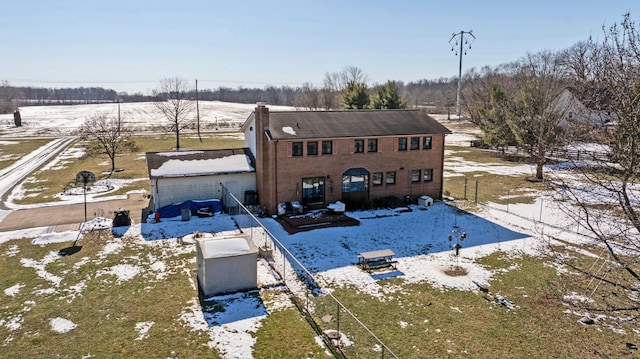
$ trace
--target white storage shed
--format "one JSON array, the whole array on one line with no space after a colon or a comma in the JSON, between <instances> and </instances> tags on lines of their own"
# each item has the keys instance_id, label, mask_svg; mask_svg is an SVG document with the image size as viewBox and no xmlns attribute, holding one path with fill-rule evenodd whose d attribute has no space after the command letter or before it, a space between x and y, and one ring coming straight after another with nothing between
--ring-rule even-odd
<instances>
[{"instance_id":1,"label":"white storage shed","mask_svg":"<svg viewBox=\"0 0 640 359\"><path fill-rule=\"evenodd\" d=\"M197 275L201 291L205 297L231 292L253 289L257 288L257 267L258 249L248 237L240 235L237 236L216 238L212 237L198 239L196 247Z\"/></svg>"}]
</instances>

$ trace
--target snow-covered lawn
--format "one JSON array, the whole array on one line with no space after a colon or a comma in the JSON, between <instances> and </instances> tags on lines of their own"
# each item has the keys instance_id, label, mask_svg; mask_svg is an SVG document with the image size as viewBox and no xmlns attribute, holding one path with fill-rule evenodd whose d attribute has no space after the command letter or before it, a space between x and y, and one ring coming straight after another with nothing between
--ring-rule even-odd
<instances>
[{"instance_id":1,"label":"snow-covered lawn","mask_svg":"<svg viewBox=\"0 0 640 359\"><path fill-rule=\"evenodd\" d=\"M426 208L413 206L411 212L400 212L389 210L348 212L350 216L360 219L361 226L328 228L288 235L275 220L268 218L260 220L314 275L318 281L328 287L349 286L383 300L401 288L383 288L378 280L391 277L403 278L408 283L428 283L444 289L477 290L473 281L486 285L494 275L474 260L500 249L515 256L525 253L534 254L541 244L535 233L516 227L510 229L507 224L460 211L442 202ZM183 309L182 322L193 330L207 331L211 339L210 344L227 358L250 357L255 333L262 319L272 310L291 306L290 300L284 295L269 303L262 303L257 296L234 295L209 298L225 308L222 312L205 312L196 299ZM187 241L194 232L233 233L236 229L233 216L224 214L208 218L193 218L188 222L177 218L156 223L135 224L115 231L128 241L147 243L183 238ZM355 266L357 253L380 249L390 249L397 254L397 271L380 275L372 275ZM24 260L22 265L34 268L39 276L52 284L52 290L74 292L76 296L81 294L83 287L65 288L61 284L64 278L49 273L46 266L61 259L56 251L39 260ZM33 242L42 245L74 241L80 234L76 231L61 233L48 233L46 228L5 233L1 241L9 241L15 238L28 237L39 238ZM108 267L96 273L96 277L111 276L119 283L126 282L148 270L144 266L128 263ZM454 225L468 233L459 257L455 257L448 237ZM259 267L259 283L267 288L279 283L265 262L261 260ZM112 243L106 245L101 256L116 255L127 245L115 237ZM51 326L62 332L74 330L73 323L62 318L53 318ZM467 275L452 277L443 271L457 264L467 270ZM152 324L145 322L136 326L140 338L144 337ZM161 281L165 267L154 261L152 269ZM8 296L21 290L20 284L16 283L3 289ZM108 221L97 219L88 224L101 228L109 227ZM194 253L193 246L171 247L177 250ZM170 270L190 272L191 264L181 269L176 267ZM254 240L258 245L262 245L263 236L258 234Z\"/></svg>"}]
</instances>

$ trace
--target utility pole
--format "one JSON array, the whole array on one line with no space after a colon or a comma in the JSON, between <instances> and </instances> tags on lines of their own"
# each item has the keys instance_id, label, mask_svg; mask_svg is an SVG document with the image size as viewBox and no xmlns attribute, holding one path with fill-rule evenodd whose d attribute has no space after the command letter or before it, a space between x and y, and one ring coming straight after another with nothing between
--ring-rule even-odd
<instances>
[{"instance_id":1,"label":"utility pole","mask_svg":"<svg viewBox=\"0 0 640 359\"><path fill-rule=\"evenodd\" d=\"M118 113L117 128L117 132L118 138L121 134L121 126L122 122L121 117L120 98L118 98Z\"/></svg>"},{"instance_id":2,"label":"utility pole","mask_svg":"<svg viewBox=\"0 0 640 359\"><path fill-rule=\"evenodd\" d=\"M456 56L459 56L459 71L457 91L456 108L456 113L459 118L461 111L460 103L461 89L462 60L463 54L467 55L467 50L471 49L471 44L475 41L476 37L472 34L472 30L468 31L462 31L453 34L449 42L452 46L451 51L455 51ZM471 41L469 43L469 36L471 37ZM465 33L468 36L465 40ZM459 44L459 52L457 48L456 48ZM459 43L457 42L459 37ZM455 43L451 43L455 40Z\"/></svg>"},{"instance_id":3,"label":"utility pole","mask_svg":"<svg viewBox=\"0 0 640 359\"><path fill-rule=\"evenodd\" d=\"M202 138L200 132L200 115L199 110L198 91L198 81L196 78L195 83L195 94L197 118L197 132L200 142L202 142Z\"/></svg>"}]
</instances>

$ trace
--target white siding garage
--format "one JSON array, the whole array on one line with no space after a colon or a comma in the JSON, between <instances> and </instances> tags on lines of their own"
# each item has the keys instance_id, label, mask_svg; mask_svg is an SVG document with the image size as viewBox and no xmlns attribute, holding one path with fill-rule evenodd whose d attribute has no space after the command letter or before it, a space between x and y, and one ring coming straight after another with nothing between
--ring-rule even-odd
<instances>
[{"instance_id":1,"label":"white siding garage","mask_svg":"<svg viewBox=\"0 0 640 359\"><path fill-rule=\"evenodd\" d=\"M224 150L156 152L147 153L146 156L154 207L156 211L164 206L189 200L198 200L221 199L226 206L227 198L223 198L223 186L242 201L245 191L256 191L255 166L255 160L249 150L245 149L228 149Z\"/></svg>"},{"instance_id":2,"label":"white siding garage","mask_svg":"<svg viewBox=\"0 0 640 359\"><path fill-rule=\"evenodd\" d=\"M155 210L164 206L189 200L197 200L220 199L226 204L227 199L222 197L223 193L221 184L231 191L230 183L235 184L235 191L231 192L240 200L243 200L244 192L248 190L255 190L255 173L243 173L240 174L212 175L206 176L171 178L165 178L152 180L151 191L154 197Z\"/></svg>"}]
</instances>

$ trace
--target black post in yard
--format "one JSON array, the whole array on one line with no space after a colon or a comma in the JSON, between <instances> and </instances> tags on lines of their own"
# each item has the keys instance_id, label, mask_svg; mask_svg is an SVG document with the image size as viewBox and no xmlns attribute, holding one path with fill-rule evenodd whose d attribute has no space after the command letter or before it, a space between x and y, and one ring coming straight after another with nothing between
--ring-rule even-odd
<instances>
[{"instance_id":1,"label":"black post in yard","mask_svg":"<svg viewBox=\"0 0 640 359\"><path fill-rule=\"evenodd\" d=\"M83 183L84 202L84 221L86 224L87 220L87 209L86 192L86 182Z\"/></svg>"},{"instance_id":2,"label":"black post in yard","mask_svg":"<svg viewBox=\"0 0 640 359\"><path fill-rule=\"evenodd\" d=\"M86 224L87 220L87 214L86 193L86 189L87 183L90 183L95 182L95 176L92 172L88 171L80 171L76 176L76 182L81 182L83 183L84 205L84 221Z\"/></svg>"},{"instance_id":3,"label":"black post in yard","mask_svg":"<svg viewBox=\"0 0 640 359\"><path fill-rule=\"evenodd\" d=\"M337 338L337 345L341 344L340 343L341 334L340 333L340 304L338 301L337 306L337 314L336 316L337 328L336 328L338 340Z\"/></svg>"},{"instance_id":4,"label":"black post in yard","mask_svg":"<svg viewBox=\"0 0 640 359\"><path fill-rule=\"evenodd\" d=\"M467 200L467 182L468 180L466 176L464 178L464 200Z\"/></svg>"},{"instance_id":5,"label":"black post in yard","mask_svg":"<svg viewBox=\"0 0 640 359\"><path fill-rule=\"evenodd\" d=\"M479 203L478 202L478 180L476 180L475 185L475 204Z\"/></svg>"}]
</instances>

